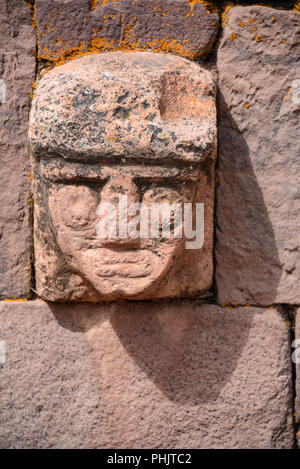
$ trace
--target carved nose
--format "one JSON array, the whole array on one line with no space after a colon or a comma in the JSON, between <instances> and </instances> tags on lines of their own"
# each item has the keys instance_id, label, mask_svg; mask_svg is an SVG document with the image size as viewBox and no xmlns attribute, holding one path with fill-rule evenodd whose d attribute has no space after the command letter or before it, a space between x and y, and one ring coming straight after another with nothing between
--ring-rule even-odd
<instances>
[{"instance_id":1,"label":"carved nose","mask_svg":"<svg viewBox=\"0 0 300 469\"><path fill-rule=\"evenodd\" d=\"M108 181L101 192L101 197L98 214L101 211L102 216L106 216L107 226L107 234L104 236L99 236L102 244L106 246L133 247L137 247L139 244L139 238L133 238L130 229L130 222L135 216L133 204L138 204L140 200L140 194L137 186L131 178L124 179L120 175L120 178L113 178Z\"/></svg>"}]
</instances>

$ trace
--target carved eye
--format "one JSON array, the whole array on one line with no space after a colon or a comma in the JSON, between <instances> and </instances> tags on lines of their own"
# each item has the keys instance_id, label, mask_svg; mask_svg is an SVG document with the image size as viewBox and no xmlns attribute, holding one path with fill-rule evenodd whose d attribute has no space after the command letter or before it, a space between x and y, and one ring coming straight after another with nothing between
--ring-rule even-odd
<instances>
[{"instance_id":1,"label":"carved eye","mask_svg":"<svg viewBox=\"0 0 300 469\"><path fill-rule=\"evenodd\" d=\"M97 196L89 187L82 185L67 185L59 188L52 189L49 199L49 205L53 223L56 224L63 224L73 229L77 229L88 228L96 217L97 201Z\"/></svg>"},{"instance_id":2,"label":"carved eye","mask_svg":"<svg viewBox=\"0 0 300 469\"><path fill-rule=\"evenodd\" d=\"M160 230L169 230L172 234L174 230L174 213L181 214L183 209L183 200L182 196L178 190L168 187L153 187L145 191L143 199L143 203L149 207L151 207L151 215L154 210L161 210L164 204L170 207L170 211L167 210L166 214L170 214L164 219L160 214L159 223ZM167 237L166 239L167 243L169 241ZM170 239L171 241L172 235Z\"/></svg>"},{"instance_id":3,"label":"carved eye","mask_svg":"<svg viewBox=\"0 0 300 469\"><path fill-rule=\"evenodd\" d=\"M167 203L171 204L176 203L182 203L182 196L179 191L173 188L162 186L153 186L150 188L145 190L143 197L143 201L145 204L158 203Z\"/></svg>"}]
</instances>

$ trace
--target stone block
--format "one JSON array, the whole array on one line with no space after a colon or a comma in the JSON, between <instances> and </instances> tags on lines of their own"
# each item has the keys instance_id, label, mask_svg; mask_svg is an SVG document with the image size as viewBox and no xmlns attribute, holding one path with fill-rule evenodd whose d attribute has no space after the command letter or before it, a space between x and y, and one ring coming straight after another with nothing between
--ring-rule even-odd
<instances>
[{"instance_id":1,"label":"stone block","mask_svg":"<svg viewBox=\"0 0 300 469\"><path fill-rule=\"evenodd\" d=\"M300 200L299 105L300 71L298 63L299 53L300 18L299 13L256 6L234 7L229 10L223 38L218 51L217 63L219 74L220 104L218 189L217 187L216 280L219 303L266 305L277 303L300 304L299 282L300 278Z\"/></svg>"},{"instance_id":2,"label":"stone block","mask_svg":"<svg viewBox=\"0 0 300 469\"><path fill-rule=\"evenodd\" d=\"M24 1L20 2L15 0L9 2L0 0L0 17L1 31L0 44L1 48L0 59L0 179L1 186L0 201L0 249L1 253L0 266L0 299L7 298L20 298L30 296L31 278L31 266L30 251L31 239L30 216L30 162L28 148L28 124L30 104L30 94L35 76L35 34L32 25L32 12Z\"/></svg>"},{"instance_id":3,"label":"stone block","mask_svg":"<svg viewBox=\"0 0 300 469\"><path fill-rule=\"evenodd\" d=\"M217 34L219 25L219 18L213 7L208 2L179 0L103 0L99 1L79 0L68 0L63 2L55 0L36 0L35 14L39 48L39 57L55 63L86 52L125 50L149 50L171 52L190 58L204 57L211 50Z\"/></svg>"},{"instance_id":4,"label":"stone block","mask_svg":"<svg viewBox=\"0 0 300 469\"><path fill-rule=\"evenodd\" d=\"M83 304L48 304L38 301L23 303L0 303L0 338L2 346L0 350L1 409L0 448L162 448L166 449L193 448L292 448L294 443L291 395L291 365L289 332L284 320L275 309L241 308L228 309L189 301L159 304L147 302L99 305ZM7 352L4 360L3 343Z\"/></svg>"}]
</instances>

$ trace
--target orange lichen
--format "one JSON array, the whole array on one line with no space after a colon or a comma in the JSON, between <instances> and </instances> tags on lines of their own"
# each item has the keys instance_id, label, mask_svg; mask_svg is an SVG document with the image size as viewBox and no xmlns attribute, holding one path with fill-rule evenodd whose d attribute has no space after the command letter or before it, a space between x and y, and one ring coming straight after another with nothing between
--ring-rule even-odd
<instances>
[{"instance_id":1,"label":"orange lichen","mask_svg":"<svg viewBox=\"0 0 300 469\"><path fill-rule=\"evenodd\" d=\"M300 12L300 0L299 0L296 4L294 9L296 12Z\"/></svg>"},{"instance_id":2,"label":"orange lichen","mask_svg":"<svg viewBox=\"0 0 300 469\"><path fill-rule=\"evenodd\" d=\"M32 88L30 92L30 97L32 100L34 96L35 86L36 88L36 83L32 80Z\"/></svg>"},{"instance_id":3,"label":"orange lichen","mask_svg":"<svg viewBox=\"0 0 300 469\"><path fill-rule=\"evenodd\" d=\"M90 7L93 12L97 7L99 2L99 1L100 0L90 0ZM102 0L102 2L100 6L102 7L104 6L110 1L118 2L118 0Z\"/></svg>"},{"instance_id":4,"label":"orange lichen","mask_svg":"<svg viewBox=\"0 0 300 469\"><path fill-rule=\"evenodd\" d=\"M235 40L237 38L237 34L236 33L232 33L229 38L231 41Z\"/></svg>"},{"instance_id":5,"label":"orange lichen","mask_svg":"<svg viewBox=\"0 0 300 469\"><path fill-rule=\"evenodd\" d=\"M31 1L32 0L25 0L28 7L32 10L33 10L33 5Z\"/></svg>"},{"instance_id":6,"label":"orange lichen","mask_svg":"<svg viewBox=\"0 0 300 469\"><path fill-rule=\"evenodd\" d=\"M27 298L16 298L18 299L12 298L4 298L4 301L9 302L21 302L28 301Z\"/></svg>"},{"instance_id":7,"label":"orange lichen","mask_svg":"<svg viewBox=\"0 0 300 469\"><path fill-rule=\"evenodd\" d=\"M231 4L227 5L221 14L221 19L222 27L224 28L227 24L229 20L229 12L232 7L235 6L234 3L229 3Z\"/></svg>"},{"instance_id":8,"label":"orange lichen","mask_svg":"<svg viewBox=\"0 0 300 469\"><path fill-rule=\"evenodd\" d=\"M190 10L192 13L196 4L201 4L205 6L208 13L214 13L218 12L218 10L210 1L202 0L186 0L190 5Z\"/></svg>"},{"instance_id":9,"label":"orange lichen","mask_svg":"<svg viewBox=\"0 0 300 469\"><path fill-rule=\"evenodd\" d=\"M254 23L254 19L249 19L248 21L248 25L252 25Z\"/></svg>"},{"instance_id":10,"label":"orange lichen","mask_svg":"<svg viewBox=\"0 0 300 469\"><path fill-rule=\"evenodd\" d=\"M91 39L91 49L94 51L99 51L100 49L105 51L112 50L114 47L114 40L111 40L109 43L106 38L102 37L95 37Z\"/></svg>"},{"instance_id":11,"label":"orange lichen","mask_svg":"<svg viewBox=\"0 0 300 469\"><path fill-rule=\"evenodd\" d=\"M244 28L245 24L244 22L239 22L238 25L239 27Z\"/></svg>"},{"instance_id":12,"label":"orange lichen","mask_svg":"<svg viewBox=\"0 0 300 469\"><path fill-rule=\"evenodd\" d=\"M256 41L257 42L261 42L262 40L261 36L260 38L256 33L254 36L254 38Z\"/></svg>"},{"instance_id":13,"label":"orange lichen","mask_svg":"<svg viewBox=\"0 0 300 469\"><path fill-rule=\"evenodd\" d=\"M90 7L93 12L96 8L98 4L98 1L100 0L91 0L90 3Z\"/></svg>"}]
</instances>

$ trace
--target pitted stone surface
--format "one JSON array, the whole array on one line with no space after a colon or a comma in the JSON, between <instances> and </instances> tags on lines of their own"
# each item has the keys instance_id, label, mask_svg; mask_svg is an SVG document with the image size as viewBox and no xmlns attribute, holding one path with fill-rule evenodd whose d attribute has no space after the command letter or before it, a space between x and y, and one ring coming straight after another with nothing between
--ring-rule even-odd
<instances>
[{"instance_id":1,"label":"pitted stone surface","mask_svg":"<svg viewBox=\"0 0 300 469\"><path fill-rule=\"evenodd\" d=\"M288 329L279 313L273 309L246 308L224 309L214 305L198 305L194 302L172 303L129 303L105 305L48 305L40 301L36 302L0 304L0 339L6 343L6 362L0 366L1 404L0 448L7 448L229 448L291 448L293 444L290 350Z\"/></svg>"},{"instance_id":2,"label":"pitted stone surface","mask_svg":"<svg viewBox=\"0 0 300 469\"><path fill-rule=\"evenodd\" d=\"M300 256L300 207L299 100L297 96L297 80L300 76L299 61L300 16L296 13L257 6L231 8L228 14L228 20L218 54L218 63L220 96L219 157L217 205L216 281L218 292L218 301L222 304L257 304L266 305L276 303L300 304Z\"/></svg>"},{"instance_id":3,"label":"pitted stone surface","mask_svg":"<svg viewBox=\"0 0 300 469\"><path fill-rule=\"evenodd\" d=\"M30 143L35 162L35 249L37 292L44 299L52 301L95 301L125 298L142 299L201 295L210 288L212 280L213 211L214 199L214 164L216 152L216 125L215 88L210 73L196 64L176 56L143 52L114 52L84 56L52 70L42 78L35 92L30 119ZM98 203L115 203L119 196L126 197L127 207L142 202L149 211L154 204L178 204L182 211L184 203L204 203L204 243L187 247L185 221L183 239L152 237L152 227L143 238L115 237L101 237L96 229L100 220ZM128 211L128 220L122 224L127 229L132 218ZM197 223L197 233L203 232Z\"/></svg>"},{"instance_id":4,"label":"pitted stone surface","mask_svg":"<svg viewBox=\"0 0 300 469\"><path fill-rule=\"evenodd\" d=\"M33 99L30 122L30 138L31 146L35 154L52 154L81 162L98 160L103 156L111 159L118 157L159 161L166 159L191 163L200 163L215 157L216 136L215 88L210 72L188 60L171 55L155 54L144 52L114 52L88 55L69 62L48 72L40 81Z\"/></svg>"},{"instance_id":5,"label":"pitted stone surface","mask_svg":"<svg viewBox=\"0 0 300 469\"><path fill-rule=\"evenodd\" d=\"M89 51L136 50L150 50L172 52L190 58L195 58L207 55L213 45L218 31L219 21L218 14L212 12L214 8L207 6L208 2L181 0L103 0L91 2L87 0L58 1L50 0L37 0L35 9L35 13L39 47L39 57L54 62L64 60L69 57Z\"/></svg>"},{"instance_id":6,"label":"pitted stone surface","mask_svg":"<svg viewBox=\"0 0 300 469\"><path fill-rule=\"evenodd\" d=\"M30 295L31 270L30 253L30 236L31 232L29 223L30 201L30 167L27 136L30 101L30 94L35 74L35 35L32 26L31 11L24 1L20 2L16 0L8 1L0 0L0 22L1 26L0 47L0 159L0 182L1 186L0 199L0 299L26 297Z\"/></svg>"},{"instance_id":7,"label":"pitted stone surface","mask_svg":"<svg viewBox=\"0 0 300 469\"><path fill-rule=\"evenodd\" d=\"M76 448L94 447L101 432L101 392L98 385L98 377L94 370L89 348L80 329L74 323L70 312L65 313L58 308L39 301L19 303L0 303L0 339L5 343L6 359L0 366L1 385L0 390L1 409L0 424L0 448L43 448Z\"/></svg>"}]
</instances>

